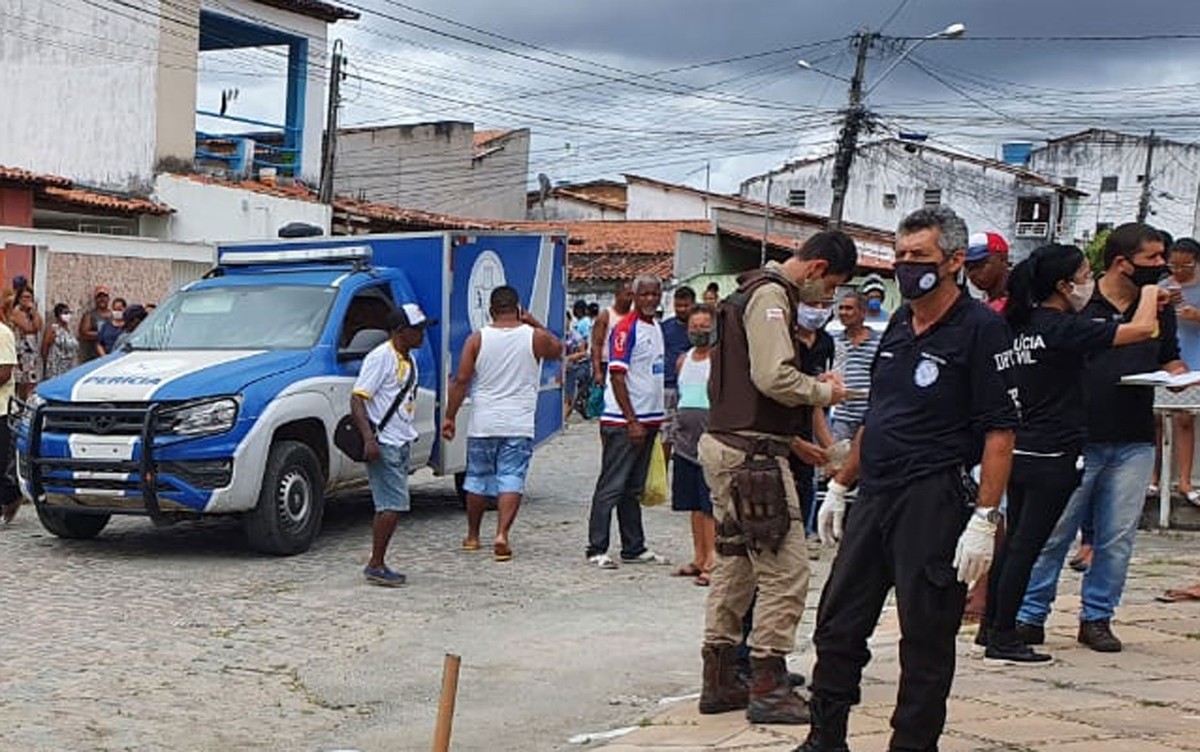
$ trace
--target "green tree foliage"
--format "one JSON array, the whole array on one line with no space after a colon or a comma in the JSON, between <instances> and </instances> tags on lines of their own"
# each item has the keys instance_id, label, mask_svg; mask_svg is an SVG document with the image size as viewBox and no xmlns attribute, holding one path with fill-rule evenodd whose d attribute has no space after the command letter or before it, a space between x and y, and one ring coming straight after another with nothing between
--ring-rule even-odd
<instances>
[{"instance_id":1,"label":"green tree foliage","mask_svg":"<svg viewBox=\"0 0 1200 752\"><path fill-rule=\"evenodd\" d=\"M1105 229L1098 233L1089 244L1085 248L1085 254L1094 275L1098 276L1105 271L1105 266L1103 260L1103 249L1112 230Z\"/></svg>"}]
</instances>

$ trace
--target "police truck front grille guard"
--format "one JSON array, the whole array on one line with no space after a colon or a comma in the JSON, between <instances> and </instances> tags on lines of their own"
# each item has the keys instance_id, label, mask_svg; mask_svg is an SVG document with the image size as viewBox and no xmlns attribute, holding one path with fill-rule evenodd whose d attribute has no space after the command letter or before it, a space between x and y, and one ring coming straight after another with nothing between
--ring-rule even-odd
<instances>
[{"instance_id":1,"label":"police truck front grille guard","mask_svg":"<svg viewBox=\"0 0 1200 752\"><path fill-rule=\"evenodd\" d=\"M29 458L30 486L36 504L45 504L45 495L42 468L89 472L137 472L139 486L147 513L155 521L164 519L158 500L157 473L153 455L155 430L159 417L160 405L153 404L146 408L106 408L104 413L117 421L129 419L141 421L141 460L87 460L71 458L48 458L40 456L41 440L44 424L48 417L77 420L81 411L78 406L42 404L35 408L31 419L27 453Z\"/></svg>"}]
</instances>

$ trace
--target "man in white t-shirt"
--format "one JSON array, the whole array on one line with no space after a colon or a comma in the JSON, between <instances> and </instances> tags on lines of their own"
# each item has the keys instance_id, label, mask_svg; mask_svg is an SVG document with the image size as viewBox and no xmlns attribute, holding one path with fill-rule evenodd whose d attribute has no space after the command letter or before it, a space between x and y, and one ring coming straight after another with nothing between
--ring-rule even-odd
<instances>
[{"instance_id":1,"label":"man in white t-shirt","mask_svg":"<svg viewBox=\"0 0 1200 752\"><path fill-rule=\"evenodd\" d=\"M14 394L14 369L17 362L15 338L11 329L0 320L0 403L6 412L10 399ZM0 473L0 516L5 524L11 522L21 504L21 498L14 482L9 478L8 472ZM12 439L7 420L0 420L0 451L3 457L9 457L12 451L11 444Z\"/></svg>"},{"instance_id":2,"label":"man in white t-shirt","mask_svg":"<svg viewBox=\"0 0 1200 752\"><path fill-rule=\"evenodd\" d=\"M461 355L457 377L451 386L441 434L448 440L454 439L458 412L470 388L472 401L468 432L467 469L463 486L467 497L468 533L462 544L463 551L474 552L480 548L480 529L489 498L497 499L498 520L493 552L495 561L509 561L513 556L508 534L518 512L533 447L535 419L543 360L560 360L563 344L530 313L522 309L517 289L504 284L490 293L491 323L468 337Z\"/></svg>"},{"instance_id":3,"label":"man in white t-shirt","mask_svg":"<svg viewBox=\"0 0 1200 752\"><path fill-rule=\"evenodd\" d=\"M608 556L612 512L616 508L621 541L621 561L628 563L667 563L665 559L645 546L640 500L645 484L656 434L664 420L664 344L660 326L655 317L662 295L662 282L653 276L641 276L634 281L634 309L612 325L609 343L609 358L604 410L601 416L602 461L591 508L586 556L590 562L603 569L616 569L617 563Z\"/></svg>"},{"instance_id":4,"label":"man in white t-shirt","mask_svg":"<svg viewBox=\"0 0 1200 752\"><path fill-rule=\"evenodd\" d=\"M406 576L388 568L384 560L388 545L397 525L400 512L407 512L410 507L408 488L411 444L419 437L413 423L418 386L418 370L411 352L422 345L426 327L437 322L428 318L417 304L407 303L388 315L387 322L390 338L366 356L352 391L351 414L363 438L369 482L376 513L373 524L373 541L371 557L363 573L370 584L394 587L405 584Z\"/></svg>"}]
</instances>

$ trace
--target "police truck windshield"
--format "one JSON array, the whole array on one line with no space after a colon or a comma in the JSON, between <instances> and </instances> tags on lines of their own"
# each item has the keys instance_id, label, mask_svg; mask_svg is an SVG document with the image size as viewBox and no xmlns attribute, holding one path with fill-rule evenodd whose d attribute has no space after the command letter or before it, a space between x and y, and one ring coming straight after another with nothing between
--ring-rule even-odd
<instances>
[{"instance_id":1,"label":"police truck windshield","mask_svg":"<svg viewBox=\"0 0 1200 752\"><path fill-rule=\"evenodd\" d=\"M172 296L149 317L128 340L128 348L135 350L307 349L315 344L324 326L328 312L336 298L336 289L310 286L240 286L182 291Z\"/></svg>"}]
</instances>

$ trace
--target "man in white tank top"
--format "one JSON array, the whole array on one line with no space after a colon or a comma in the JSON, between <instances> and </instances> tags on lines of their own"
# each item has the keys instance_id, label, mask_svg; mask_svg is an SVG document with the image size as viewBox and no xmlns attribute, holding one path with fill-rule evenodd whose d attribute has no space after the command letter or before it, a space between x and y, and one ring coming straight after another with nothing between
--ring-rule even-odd
<instances>
[{"instance_id":1,"label":"man in white tank top","mask_svg":"<svg viewBox=\"0 0 1200 752\"><path fill-rule=\"evenodd\" d=\"M455 437L457 415L470 389L472 399L468 435L466 482L468 533L462 544L463 551L477 551L480 546L480 529L489 498L497 498L498 520L493 549L495 561L508 561L513 557L508 535L519 508L532 450L542 360L559 360L562 355L562 343L520 304L517 289L506 285L493 289L490 298L491 323L466 339L455 380L451 386L441 434L449 441Z\"/></svg>"},{"instance_id":2,"label":"man in white tank top","mask_svg":"<svg viewBox=\"0 0 1200 752\"><path fill-rule=\"evenodd\" d=\"M593 323L591 335L593 380L596 385L603 386L606 380L609 357L609 344L611 332L618 322L633 310L634 292L631 282L622 282L616 290L614 305L601 311Z\"/></svg>"}]
</instances>

